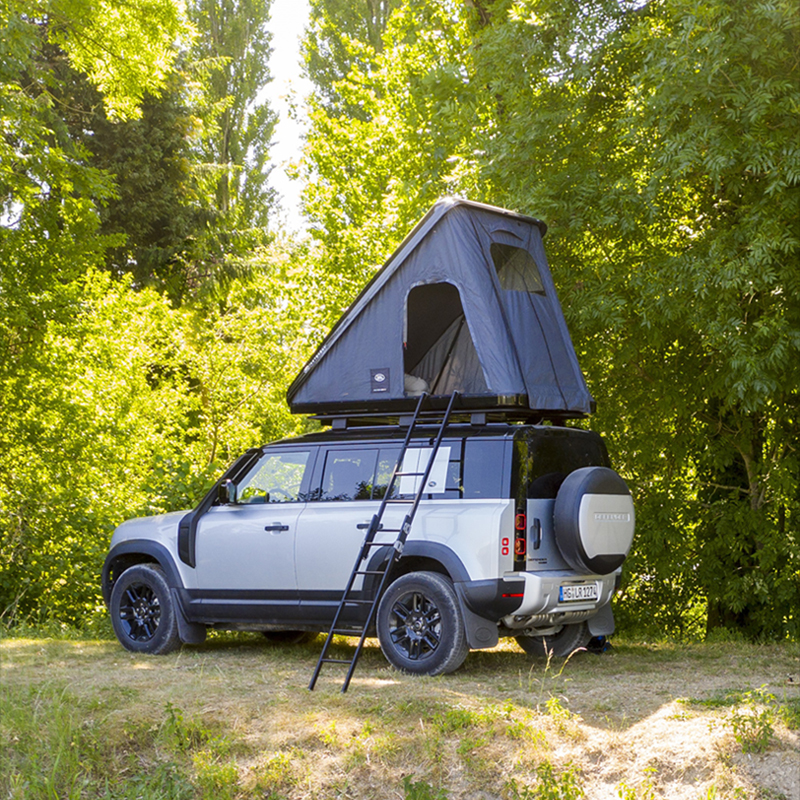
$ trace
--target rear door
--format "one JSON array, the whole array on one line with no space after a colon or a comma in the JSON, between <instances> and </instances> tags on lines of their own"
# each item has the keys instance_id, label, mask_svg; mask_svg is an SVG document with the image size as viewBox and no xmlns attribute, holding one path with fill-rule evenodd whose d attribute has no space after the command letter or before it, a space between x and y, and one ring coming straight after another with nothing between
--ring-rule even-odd
<instances>
[{"instance_id":1,"label":"rear door","mask_svg":"<svg viewBox=\"0 0 800 800\"><path fill-rule=\"evenodd\" d=\"M314 502L308 503L298 524L295 562L303 617L328 622L335 613L371 519L377 511L395 465L400 445L359 444L351 446L331 445L320 454L315 480ZM400 527L391 523L402 519L402 511L389 509L382 524L386 527ZM360 588L360 579L355 588Z\"/></svg>"}]
</instances>

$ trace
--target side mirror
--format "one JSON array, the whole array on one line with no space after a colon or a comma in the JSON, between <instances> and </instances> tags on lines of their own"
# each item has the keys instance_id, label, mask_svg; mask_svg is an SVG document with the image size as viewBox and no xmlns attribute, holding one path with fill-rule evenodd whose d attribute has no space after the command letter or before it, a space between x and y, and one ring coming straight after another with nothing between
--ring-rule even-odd
<instances>
[{"instance_id":1,"label":"side mirror","mask_svg":"<svg viewBox=\"0 0 800 800\"><path fill-rule=\"evenodd\" d=\"M218 502L225 504L232 504L236 503L236 486L231 479L227 479L218 485Z\"/></svg>"}]
</instances>

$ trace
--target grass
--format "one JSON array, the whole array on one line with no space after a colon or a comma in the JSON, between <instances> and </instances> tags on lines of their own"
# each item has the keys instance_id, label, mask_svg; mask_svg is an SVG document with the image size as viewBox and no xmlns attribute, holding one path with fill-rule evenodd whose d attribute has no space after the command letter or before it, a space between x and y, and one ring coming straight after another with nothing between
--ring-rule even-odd
<instances>
[{"instance_id":1,"label":"grass","mask_svg":"<svg viewBox=\"0 0 800 800\"><path fill-rule=\"evenodd\" d=\"M30 800L88 798L121 800L293 800L303 798L468 798L476 800L527 798L688 798L790 797L779 765L797 763L800 647L733 644L688 645L622 643L606 655L579 654L566 661L530 663L514 644L471 654L457 674L435 678L416 678L391 671L374 642L368 643L348 694L340 694L341 676L333 668L323 673L315 693L305 689L322 641L300 646L271 646L255 635L216 635L204 645L162 657L135 656L112 641L38 636L0 639L0 797ZM346 653L352 645L343 639L334 649Z\"/></svg>"}]
</instances>

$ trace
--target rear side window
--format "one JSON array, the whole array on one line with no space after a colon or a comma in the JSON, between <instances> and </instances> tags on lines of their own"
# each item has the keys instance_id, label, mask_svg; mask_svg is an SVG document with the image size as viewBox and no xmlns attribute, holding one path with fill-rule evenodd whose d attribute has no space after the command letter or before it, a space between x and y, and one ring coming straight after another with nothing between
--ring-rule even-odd
<instances>
[{"instance_id":1,"label":"rear side window","mask_svg":"<svg viewBox=\"0 0 800 800\"><path fill-rule=\"evenodd\" d=\"M449 451L444 491L422 495L428 499L496 499L507 497L509 491L505 478L504 461L505 445L503 441L467 439L447 440L442 443L440 452ZM400 495L405 498L411 495Z\"/></svg>"},{"instance_id":2,"label":"rear side window","mask_svg":"<svg viewBox=\"0 0 800 800\"><path fill-rule=\"evenodd\" d=\"M480 439L462 439L454 449L454 453L459 453L459 459L451 461L446 496L463 499L499 499L508 496L508 488L504 486L504 462L505 442Z\"/></svg>"},{"instance_id":3,"label":"rear side window","mask_svg":"<svg viewBox=\"0 0 800 800\"><path fill-rule=\"evenodd\" d=\"M590 466L611 466L605 446L600 437L590 433L574 432L567 429L548 431L542 431L528 439L518 439L515 445L515 454L517 465L517 473L527 498L554 499L566 476L578 468Z\"/></svg>"}]
</instances>

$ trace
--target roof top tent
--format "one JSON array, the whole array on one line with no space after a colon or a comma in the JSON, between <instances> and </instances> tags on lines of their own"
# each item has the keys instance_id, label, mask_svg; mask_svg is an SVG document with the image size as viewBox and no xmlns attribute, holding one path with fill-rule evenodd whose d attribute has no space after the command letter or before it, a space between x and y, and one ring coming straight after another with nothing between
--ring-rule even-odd
<instances>
[{"instance_id":1,"label":"roof top tent","mask_svg":"<svg viewBox=\"0 0 800 800\"><path fill-rule=\"evenodd\" d=\"M326 420L350 417L386 419L414 411L420 392L429 392L433 408L454 391L459 391L458 408L463 412L485 412L501 419L522 419L579 417L594 411L594 402L582 377L541 243L547 227L542 221L486 205L450 198L439 201L420 221L346 311L289 388L286 396L292 413L309 413Z\"/></svg>"}]
</instances>

